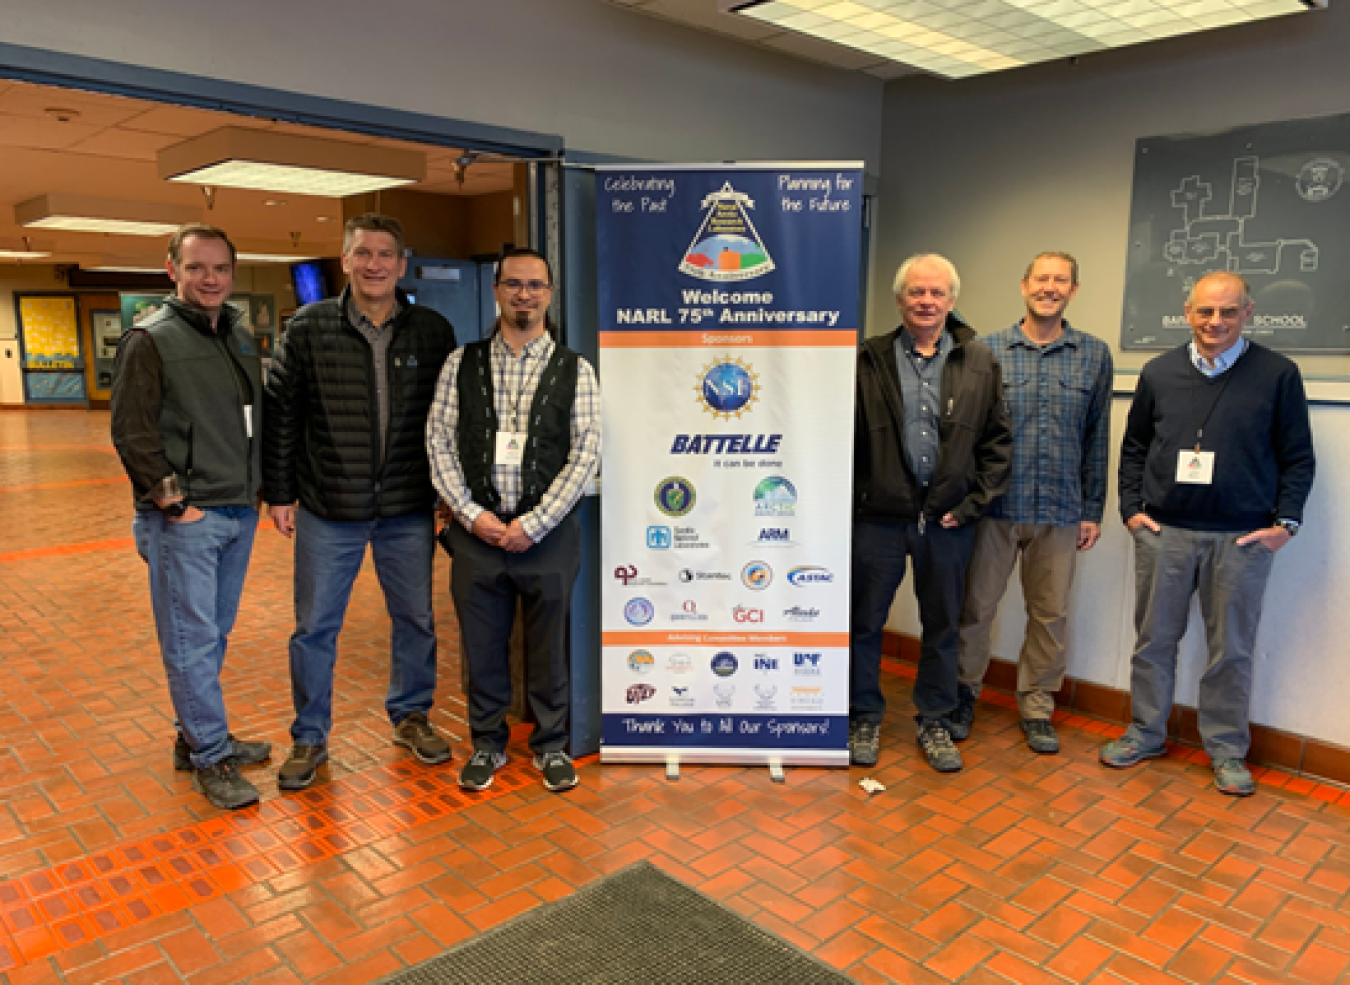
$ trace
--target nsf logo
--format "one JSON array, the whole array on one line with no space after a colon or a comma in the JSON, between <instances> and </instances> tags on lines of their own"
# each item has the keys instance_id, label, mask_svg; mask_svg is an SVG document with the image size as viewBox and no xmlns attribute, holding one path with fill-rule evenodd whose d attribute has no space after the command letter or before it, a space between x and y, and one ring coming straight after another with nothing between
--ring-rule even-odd
<instances>
[{"instance_id":1,"label":"nsf logo","mask_svg":"<svg viewBox=\"0 0 1350 985\"><path fill-rule=\"evenodd\" d=\"M692 483L682 477L672 476L662 480L656 488L654 496L657 507L665 515L678 518L686 515L693 509L696 502L696 492Z\"/></svg>"},{"instance_id":2,"label":"nsf logo","mask_svg":"<svg viewBox=\"0 0 1350 985\"><path fill-rule=\"evenodd\" d=\"M625 604L624 615L629 624L640 626L650 623L654 617L655 612L653 604L646 598L634 598Z\"/></svg>"},{"instance_id":3,"label":"nsf logo","mask_svg":"<svg viewBox=\"0 0 1350 985\"><path fill-rule=\"evenodd\" d=\"M734 417L739 418L748 411L757 398L759 389L758 376L748 364L737 358L726 356L722 360L705 366L695 389L704 408L718 419L728 420Z\"/></svg>"}]
</instances>

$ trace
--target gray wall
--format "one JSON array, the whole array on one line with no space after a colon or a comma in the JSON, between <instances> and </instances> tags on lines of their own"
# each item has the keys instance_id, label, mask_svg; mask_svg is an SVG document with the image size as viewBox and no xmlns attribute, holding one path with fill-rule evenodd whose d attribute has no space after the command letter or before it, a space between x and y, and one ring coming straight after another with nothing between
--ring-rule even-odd
<instances>
[{"instance_id":1,"label":"gray wall","mask_svg":"<svg viewBox=\"0 0 1350 985\"><path fill-rule=\"evenodd\" d=\"M158 0L4 0L4 42L560 136L574 149L656 160L791 159L864 159L877 170L883 85L879 80L831 69L589 0L308 0L240 0L215 8Z\"/></svg>"},{"instance_id":2,"label":"gray wall","mask_svg":"<svg viewBox=\"0 0 1350 985\"><path fill-rule=\"evenodd\" d=\"M1335 3L1330 10L1092 57L955 84L929 79L899 80L886 88L880 214L870 324L877 333L898 323L887 275L909 253L934 249L952 258L963 276L960 308L982 333L1002 329L1023 314L1017 284L1029 257L1042 249L1068 249L1083 262L1083 286L1069 313L1076 326L1110 341L1120 368L1139 367L1149 354L1118 352L1134 143L1141 136L1220 129L1242 124L1350 111L1350 3ZM1342 711L1350 680L1345 640L1350 638L1350 529L1335 508L1350 484L1350 407L1314 407L1319 473L1303 534L1279 554L1268 592L1258 649L1253 720L1350 746L1350 719ZM1117 516L1114 449L1104 539L1081 563L1074 591L1069 671L1077 677L1127 688L1133 635L1133 548ZM995 655L1015 660L1022 638L1021 597L1015 582L1001 611L995 637ZM1204 657L1193 614L1191 634L1184 643L1178 699L1193 705ZM1305 374L1350 374L1350 356L1301 360ZM893 613L892 627L917 633L915 609L905 590ZM1117 447L1128 398L1120 397L1113 412L1113 445Z\"/></svg>"}]
</instances>

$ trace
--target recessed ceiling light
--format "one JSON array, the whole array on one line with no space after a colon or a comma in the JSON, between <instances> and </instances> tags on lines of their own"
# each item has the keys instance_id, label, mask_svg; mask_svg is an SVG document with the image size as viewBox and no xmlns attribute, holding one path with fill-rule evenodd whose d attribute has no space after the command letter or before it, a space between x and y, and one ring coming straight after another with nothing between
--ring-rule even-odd
<instances>
[{"instance_id":1,"label":"recessed ceiling light","mask_svg":"<svg viewBox=\"0 0 1350 985\"><path fill-rule=\"evenodd\" d=\"M0 249L0 259L11 260L29 260L46 258L52 256L51 252Z\"/></svg>"},{"instance_id":2,"label":"recessed ceiling light","mask_svg":"<svg viewBox=\"0 0 1350 985\"><path fill-rule=\"evenodd\" d=\"M24 227L86 232L146 236L168 236L185 223L200 221L201 213L197 209L159 203L123 201L57 193L42 196L14 205L15 222Z\"/></svg>"},{"instance_id":3,"label":"recessed ceiling light","mask_svg":"<svg viewBox=\"0 0 1350 985\"><path fill-rule=\"evenodd\" d=\"M317 216L315 221L320 222L327 222L332 221L332 217L328 216Z\"/></svg>"},{"instance_id":4,"label":"recessed ceiling light","mask_svg":"<svg viewBox=\"0 0 1350 985\"><path fill-rule=\"evenodd\" d=\"M80 267L84 270L94 272L148 274L168 275L164 266L106 265L97 265L99 266Z\"/></svg>"},{"instance_id":5,"label":"recessed ceiling light","mask_svg":"<svg viewBox=\"0 0 1350 985\"><path fill-rule=\"evenodd\" d=\"M283 199L266 199L263 204L270 207L283 206L289 203Z\"/></svg>"},{"instance_id":6,"label":"recessed ceiling light","mask_svg":"<svg viewBox=\"0 0 1350 985\"><path fill-rule=\"evenodd\" d=\"M949 78L959 78L1241 23L1326 7L1328 0L981 0L975 2L880 0L719 0L719 9L909 65Z\"/></svg>"},{"instance_id":7,"label":"recessed ceiling light","mask_svg":"<svg viewBox=\"0 0 1350 985\"><path fill-rule=\"evenodd\" d=\"M343 197L416 183L426 178L426 156L420 152L227 126L158 151L159 177L172 181L318 196Z\"/></svg>"}]
</instances>

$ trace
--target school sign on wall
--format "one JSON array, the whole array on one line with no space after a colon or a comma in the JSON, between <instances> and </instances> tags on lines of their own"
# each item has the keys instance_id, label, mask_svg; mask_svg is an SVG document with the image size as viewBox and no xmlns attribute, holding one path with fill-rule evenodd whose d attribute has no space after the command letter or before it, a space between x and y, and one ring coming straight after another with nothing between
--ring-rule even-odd
<instances>
[{"instance_id":1,"label":"school sign on wall","mask_svg":"<svg viewBox=\"0 0 1350 985\"><path fill-rule=\"evenodd\" d=\"M749 166L611 167L597 170L601 376L604 381L603 526L603 760L607 762L702 762L846 765L851 465L862 224L860 163Z\"/></svg>"}]
</instances>

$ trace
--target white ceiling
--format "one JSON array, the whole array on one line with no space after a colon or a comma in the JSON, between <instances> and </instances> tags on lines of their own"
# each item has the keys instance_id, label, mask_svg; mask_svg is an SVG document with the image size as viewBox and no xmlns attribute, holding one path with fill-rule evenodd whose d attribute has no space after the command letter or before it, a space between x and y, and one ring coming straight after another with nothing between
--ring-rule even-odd
<instances>
[{"instance_id":1,"label":"white ceiling","mask_svg":"<svg viewBox=\"0 0 1350 985\"><path fill-rule=\"evenodd\" d=\"M718 0L604 0L610 4L808 59L816 62L889 80L916 73L917 69L871 54L737 15L722 13L718 7Z\"/></svg>"},{"instance_id":2,"label":"white ceiling","mask_svg":"<svg viewBox=\"0 0 1350 985\"><path fill-rule=\"evenodd\" d=\"M200 187L160 180L155 157L161 148L226 125L422 151L427 155L427 179L407 189L446 195L478 195L512 188L512 165L479 161L466 169L462 188L456 180L453 165L461 150L410 143L96 93L0 80L0 248L19 248L26 233L35 247L55 252L49 261L93 266L101 258L152 258L162 250L162 243L152 238L25 229L14 222L13 205L44 194L65 193L104 198L169 203L202 208L202 219L227 229L242 251L291 253L297 232L301 248L315 255L335 255L340 248L342 200L221 188L216 191L214 209L208 210Z\"/></svg>"}]
</instances>

